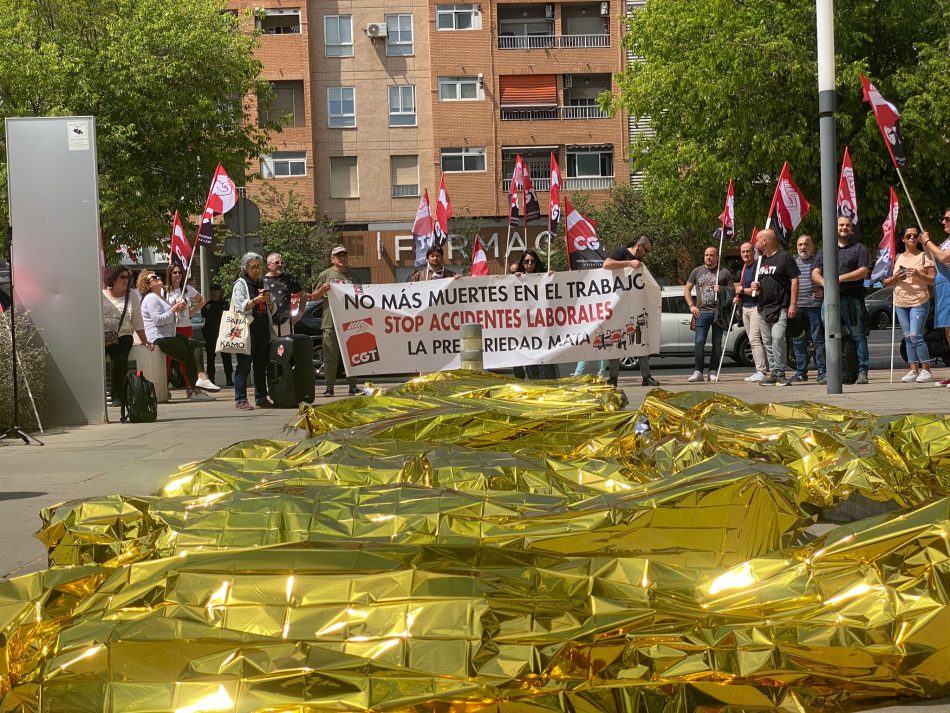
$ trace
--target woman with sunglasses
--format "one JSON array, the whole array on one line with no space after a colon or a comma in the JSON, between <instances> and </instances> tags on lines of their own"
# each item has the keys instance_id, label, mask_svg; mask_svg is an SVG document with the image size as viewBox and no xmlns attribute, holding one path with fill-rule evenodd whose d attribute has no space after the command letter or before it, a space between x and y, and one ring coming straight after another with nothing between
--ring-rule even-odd
<instances>
[{"instance_id":1,"label":"woman with sunglasses","mask_svg":"<svg viewBox=\"0 0 950 713\"><path fill-rule=\"evenodd\" d=\"M133 333L138 334L142 344L151 350L153 346L146 336L141 311L141 298L136 290L131 289L132 272L126 266L118 266L111 269L106 281L106 286L102 291L102 309L105 328L117 335L116 341L106 345L105 349L111 363L110 397L112 405L120 405L123 385L128 369L128 360L130 351L133 345Z\"/></svg>"},{"instance_id":2,"label":"woman with sunglasses","mask_svg":"<svg viewBox=\"0 0 950 713\"><path fill-rule=\"evenodd\" d=\"M179 315L183 312L187 312L187 304L181 300L172 304L163 297L163 279L150 271L144 271L140 274L137 285L138 290L143 296L141 308L145 331L148 339L164 353L184 366L188 397L193 401L202 401L213 400L207 392L215 393L221 389L208 378L206 371L199 371L188 337L176 333L176 326Z\"/></svg>"},{"instance_id":3,"label":"woman with sunglasses","mask_svg":"<svg viewBox=\"0 0 950 713\"><path fill-rule=\"evenodd\" d=\"M903 249L896 257L893 275L882 280L884 286L894 286L893 298L904 339L910 371L900 380L904 383L927 383L933 381L930 365L930 357L924 335L930 304L930 289L934 281L934 269L932 260L919 247L919 227L914 225L906 228L902 237Z\"/></svg>"},{"instance_id":4,"label":"woman with sunglasses","mask_svg":"<svg viewBox=\"0 0 950 713\"><path fill-rule=\"evenodd\" d=\"M934 282L935 304L934 327L944 329L946 340L950 346L950 208L947 207L941 220L945 234L943 241L938 245L932 240L926 232L920 234L919 242L924 251L928 253L933 260L936 270L936 274ZM936 385L950 387L950 379L936 382Z\"/></svg>"},{"instance_id":5,"label":"woman with sunglasses","mask_svg":"<svg viewBox=\"0 0 950 713\"><path fill-rule=\"evenodd\" d=\"M190 341L193 336L193 327L190 319L199 311L206 301L200 293L192 286L183 284L184 280L184 271L182 267L174 263L170 263L166 269L165 280L165 286L163 294L165 300L171 304L178 302L184 302L186 306L176 317L176 334L181 335ZM171 358L166 356L166 370L170 370ZM185 378L186 386L190 387L192 384Z\"/></svg>"},{"instance_id":6,"label":"woman with sunglasses","mask_svg":"<svg viewBox=\"0 0 950 713\"><path fill-rule=\"evenodd\" d=\"M520 260L515 274L540 274L546 272L547 268L536 251L532 250L525 251ZM554 365L546 364L540 365L526 365L524 369L527 379L557 379L557 370Z\"/></svg>"}]
</instances>

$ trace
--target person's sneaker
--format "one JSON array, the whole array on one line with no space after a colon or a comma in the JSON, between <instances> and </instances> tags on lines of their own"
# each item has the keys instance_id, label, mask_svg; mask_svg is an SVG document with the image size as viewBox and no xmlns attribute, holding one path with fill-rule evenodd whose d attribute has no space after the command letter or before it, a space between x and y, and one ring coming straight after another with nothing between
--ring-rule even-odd
<instances>
[{"instance_id":1,"label":"person's sneaker","mask_svg":"<svg viewBox=\"0 0 950 713\"><path fill-rule=\"evenodd\" d=\"M265 409L275 408L274 404L270 400L265 398L260 400L255 400L255 404L256 408Z\"/></svg>"},{"instance_id":2,"label":"person's sneaker","mask_svg":"<svg viewBox=\"0 0 950 713\"><path fill-rule=\"evenodd\" d=\"M351 396L361 395L363 393L359 388L355 386L351 386L350 388L349 386L348 394Z\"/></svg>"},{"instance_id":3,"label":"person's sneaker","mask_svg":"<svg viewBox=\"0 0 950 713\"><path fill-rule=\"evenodd\" d=\"M659 386L660 382L651 377L646 377L642 379L642 386Z\"/></svg>"},{"instance_id":4,"label":"person's sneaker","mask_svg":"<svg viewBox=\"0 0 950 713\"><path fill-rule=\"evenodd\" d=\"M235 409L247 411L254 410L254 406L253 406L246 400L239 400L235 402Z\"/></svg>"},{"instance_id":5,"label":"person's sneaker","mask_svg":"<svg viewBox=\"0 0 950 713\"><path fill-rule=\"evenodd\" d=\"M714 372L710 372L708 378L709 382L715 383L719 381L718 373Z\"/></svg>"},{"instance_id":6,"label":"person's sneaker","mask_svg":"<svg viewBox=\"0 0 950 713\"><path fill-rule=\"evenodd\" d=\"M906 383L917 382L919 374L917 370L911 370L901 378L901 382Z\"/></svg>"},{"instance_id":7,"label":"person's sneaker","mask_svg":"<svg viewBox=\"0 0 950 713\"><path fill-rule=\"evenodd\" d=\"M332 388L327 388L323 393L324 398L325 397L333 397L334 395L334 389Z\"/></svg>"},{"instance_id":8,"label":"person's sneaker","mask_svg":"<svg viewBox=\"0 0 950 713\"><path fill-rule=\"evenodd\" d=\"M746 378L745 381L755 383L759 383L766 379L767 377L765 373L756 371L756 373L751 376Z\"/></svg>"},{"instance_id":9,"label":"person's sneaker","mask_svg":"<svg viewBox=\"0 0 950 713\"><path fill-rule=\"evenodd\" d=\"M216 385L208 379L204 378L198 378L195 383L195 388L200 389L203 391L211 392L215 392L220 391L220 387Z\"/></svg>"},{"instance_id":10,"label":"person's sneaker","mask_svg":"<svg viewBox=\"0 0 950 713\"><path fill-rule=\"evenodd\" d=\"M189 400L193 402L214 401L214 397L209 394L202 391L196 389L191 392L189 396Z\"/></svg>"},{"instance_id":11,"label":"person's sneaker","mask_svg":"<svg viewBox=\"0 0 950 713\"><path fill-rule=\"evenodd\" d=\"M779 374L775 377L774 386L788 386L792 385L792 381L790 379L786 378L784 374Z\"/></svg>"},{"instance_id":12,"label":"person's sneaker","mask_svg":"<svg viewBox=\"0 0 950 713\"><path fill-rule=\"evenodd\" d=\"M868 377L867 372L859 371L855 383L857 385L864 385L868 384Z\"/></svg>"},{"instance_id":13,"label":"person's sneaker","mask_svg":"<svg viewBox=\"0 0 950 713\"><path fill-rule=\"evenodd\" d=\"M686 380L692 383L701 382L704 380L703 375L703 371L695 370L691 376Z\"/></svg>"},{"instance_id":14,"label":"person's sneaker","mask_svg":"<svg viewBox=\"0 0 950 713\"><path fill-rule=\"evenodd\" d=\"M802 383L808 381L807 375L800 374L796 373L791 377L790 382L793 383Z\"/></svg>"},{"instance_id":15,"label":"person's sneaker","mask_svg":"<svg viewBox=\"0 0 950 713\"><path fill-rule=\"evenodd\" d=\"M928 370L922 370L915 380L916 383L928 383L934 380L933 374Z\"/></svg>"},{"instance_id":16,"label":"person's sneaker","mask_svg":"<svg viewBox=\"0 0 950 713\"><path fill-rule=\"evenodd\" d=\"M935 383L935 386L940 387L950 387L950 378L947 379L943 380L942 380Z\"/></svg>"},{"instance_id":17,"label":"person's sneaker","mask_svg":"<svg viewBox=\"0 0 950 713\"><path fill-rule=\"evenodd\" d=\"M818 376L816 380L816 384L821 385L826 385L827 383L827 379L826 375L823 374Z\"/></svg>"},{"instance_id":18,"label":"person's sneaker","mask_svg":"<svg viewBox=\"0 0 950 713\"><path fill-rule=\"evenodd\" d=\"M765 378L761 381L759 383L760 386L771 386L777 384L777 379L775 374L773 374Z\"/></svg>"}]
</instances>

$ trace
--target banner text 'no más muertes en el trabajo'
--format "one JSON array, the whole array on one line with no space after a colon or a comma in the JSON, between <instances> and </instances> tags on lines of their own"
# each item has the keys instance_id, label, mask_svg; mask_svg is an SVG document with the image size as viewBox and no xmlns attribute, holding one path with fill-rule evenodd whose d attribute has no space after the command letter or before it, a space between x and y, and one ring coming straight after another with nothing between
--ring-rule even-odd
<instances>
[{"instance_id":1,"label":"banner text 'no m\u00e1s muertes en el trabajo'","mask_svg":"<svg viewBox=\"0 0 950 713\"><path fill-rule=\"evenodd\" d=\"M647 355L659 351L661 299L659 286L646 269L590 270L547 274L468 277L414 283L373 285L333 284L328 297L348 376L394 373L429 372L460 367L461 325L479 323L483 328L484 366L494 368Z\"/></svg>"}]
</instances>

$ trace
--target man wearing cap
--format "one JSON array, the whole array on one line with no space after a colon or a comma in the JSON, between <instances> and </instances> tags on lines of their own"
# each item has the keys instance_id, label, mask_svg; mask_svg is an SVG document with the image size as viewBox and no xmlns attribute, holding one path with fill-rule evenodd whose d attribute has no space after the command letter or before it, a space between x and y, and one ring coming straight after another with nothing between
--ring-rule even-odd
<instances>
[{"instance_id":1,"label":"man wearing cap","mask_svg":"<svg viewBox=\"0 0 950 713\"><path fill-rule=\"evenodd\" d=\"M205 344L206 360L206 371L210 380L215 381L216 345L223 313L229 310L229 303L223 296L222 285L213 283L210 288L209 300L202 306L201 311L204 322L201 329ZM226 385L233 386L233 370L231 354L221 351L221 359L226 379Z\"/></svg>"},{"instance_id":2,"label":"man wearing cap","mask_svg":"<svg viewBox=\"0 0 950 713\"><path fill-rule=\"evenodd\" d=\"M323 395L329 397L334 395L334 388L340 356L340 347L333 323L328 296L331 284L361 284L359 276L348 267L348 254L345 246L335 246L331 252L331 266L318 275L314 284L313 295L315 299L323 299L322 326L322 343L326 389ZM359 394L355 377L348 377L350 395Z\"/></svg>"}]
</instances>

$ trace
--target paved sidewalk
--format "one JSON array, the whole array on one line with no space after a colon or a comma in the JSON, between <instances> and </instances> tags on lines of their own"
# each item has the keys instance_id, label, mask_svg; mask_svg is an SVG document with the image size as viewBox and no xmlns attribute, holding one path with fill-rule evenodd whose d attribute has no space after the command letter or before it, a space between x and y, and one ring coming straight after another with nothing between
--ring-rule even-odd
<instances>
[{"instance_id":1,"label":"paved sidewalk","mask_svg":"<svg viewBox=\"0 0 950 713\"><path fill-rule=\"evenodd\" d=\"M283 433L284 426L294 413L290 410L235 411L229 393L222 392L216 401L193 403L182 400L183 392L174 392L176 399L159 407L159 421L152 424L109 424L48 431L40 437L46 445L39 447L13 442L0 446L0 520L4 545L0 550L0 580L46 568L45 548L32 536L40 524L38 513L42 508L73 499L110 493L151 494L164 484L180 465L212 456L220 449L240 440L257 438L294 439L294 434ZM764 387L742 381L741 375L725 376L719 384L687 384L684 376L661 378L662 387L674 391L710 390L725 393L749 402L782 402L809 400L886 415L906 413L950 413L950 389L924 385L889 384L884 371L865 386L846 386L844 395L828 396L825 388L812 383L787 387ZM639 372L621 377L620 384L635 409L651 389L640 386ZM882 709L891 712L926 709L950 712L950 702L943 700ZM118 409L109 409L110 418L118 422Z\"/></svg>"}]
</instances>

